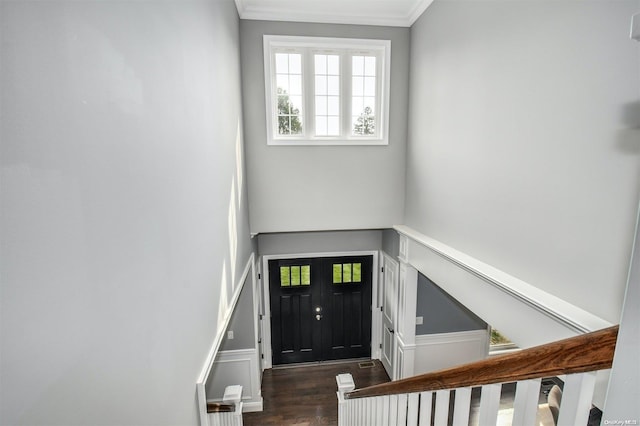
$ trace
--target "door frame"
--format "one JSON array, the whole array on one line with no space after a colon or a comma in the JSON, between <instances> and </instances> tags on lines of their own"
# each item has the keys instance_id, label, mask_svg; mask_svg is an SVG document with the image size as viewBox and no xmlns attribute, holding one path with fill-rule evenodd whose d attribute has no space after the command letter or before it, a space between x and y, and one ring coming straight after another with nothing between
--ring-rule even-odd
<instances>
[{"instance_id":1,"label":"door frame","mask_svg":"<svg viewBox=\"0 0 640 426\"><path fill-rule=\"evenodd\" d=\"M372 256L372 282L371 295L372 293L371 308L372 317L371 326L371 355L372 359L378 359L374 354L379 354L379 349L376 351L380 343L380 330L377 330L377 325L380 320L380 311L374 307L378 307L378 285L379 257L379 250L373 250L369 251L322 252L314 253L303 253L268 255L262 255L262 286L264 294L264 305L263 309L264 315L262 323L263 331L263 353L264 357L262 364L262 370L272 368L272 345L270 296L269 279L269 269L268 264L270 260L287 259L310 258L341 257L354 256Z\"/></svg>"}]
</instances>

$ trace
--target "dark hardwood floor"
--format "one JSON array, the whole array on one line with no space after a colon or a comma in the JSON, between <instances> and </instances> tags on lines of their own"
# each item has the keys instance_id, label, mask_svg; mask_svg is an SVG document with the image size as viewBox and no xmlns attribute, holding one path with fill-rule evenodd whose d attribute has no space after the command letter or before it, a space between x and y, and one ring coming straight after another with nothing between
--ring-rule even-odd
<instances>
[{"instance_id":1,"label":"dark hardwood floor","mask_svg":"<svg viewBox=\"0 0 640 426\"><path fill-rule=\"evenodd\" d=\"M243 414L243 422L245 426L293 425L298 426L337 425L337 387L335 378L338 374L351 373L357 389L390 380L380 362L376 360L368 361L345 362L294 367L278 368L264 371L262 383L262 391L264 410L260 412ZM361 368L360 364L373 366Z\"/></svg>"}]
</instances>

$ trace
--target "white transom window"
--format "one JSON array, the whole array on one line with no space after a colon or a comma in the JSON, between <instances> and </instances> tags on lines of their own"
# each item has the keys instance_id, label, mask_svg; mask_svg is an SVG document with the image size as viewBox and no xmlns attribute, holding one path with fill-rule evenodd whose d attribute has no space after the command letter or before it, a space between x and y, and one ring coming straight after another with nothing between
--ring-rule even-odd
<instances>
[{"instance_id":1,"label":"white transom window","mask_svg":"<svg viewBox=\"0 0 640 426\"><path fill-rule=\"evenodd\" d=\"M380 40L277 36L264 35L265 90L268 145L388 145L388 109L390 62L390 40Z\"/></svg>"}]
</instances>

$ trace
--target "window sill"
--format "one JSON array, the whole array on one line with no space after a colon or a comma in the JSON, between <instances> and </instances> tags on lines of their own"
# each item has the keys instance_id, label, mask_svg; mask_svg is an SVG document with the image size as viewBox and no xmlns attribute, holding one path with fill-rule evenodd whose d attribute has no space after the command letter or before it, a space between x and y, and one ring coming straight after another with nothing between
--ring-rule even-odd
<instances>
[{"instance_id":1,"label":"window sill","mask_svg":"<svg viewBox=\"0 0 640 426\"><path fill-rule=\"evenodd\" d=\"M363 139L359 140L345 139L281 139L279 140L268 140L266 145L273 146L385 146L390 144L387 139Z\"/></svg>"}]
</instances>

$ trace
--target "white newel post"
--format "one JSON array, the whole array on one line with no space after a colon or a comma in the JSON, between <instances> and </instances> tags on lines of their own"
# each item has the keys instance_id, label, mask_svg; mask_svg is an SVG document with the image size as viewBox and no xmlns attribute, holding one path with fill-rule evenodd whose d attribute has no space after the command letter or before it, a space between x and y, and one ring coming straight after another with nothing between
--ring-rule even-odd
<instances>
[{"instance_id":1,"label":"white newel post","mask_svg":"<svg viewBox=\"0 0 640 426\"><path fill-rule=\"evenodd\" d=\"M338 426L345 426L351 424L350 419L347 408L347 401L345 398L345 393L353 391L355 388L355 386L352 375L348 373L343 374L339 374L336 378L337 385L338 389L337 393L338 403Z\"/></svg>"},{"instance_id":2,"label":"white newel post","mask_svg":"<svg viewBox=\"0 0 640 426\"><path fill-rule=\"evenodd\" d=\"M234 412L212 413L209 414L209 424L213 426L243 426L242 409L242 391L243 387L240 385L233 385L225 387L225 390L222 402L226 404L233 404L235 408Z\"/></svg>"}]
</instances>

